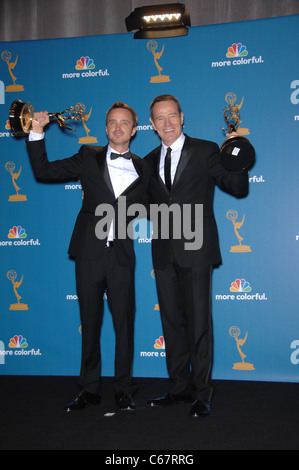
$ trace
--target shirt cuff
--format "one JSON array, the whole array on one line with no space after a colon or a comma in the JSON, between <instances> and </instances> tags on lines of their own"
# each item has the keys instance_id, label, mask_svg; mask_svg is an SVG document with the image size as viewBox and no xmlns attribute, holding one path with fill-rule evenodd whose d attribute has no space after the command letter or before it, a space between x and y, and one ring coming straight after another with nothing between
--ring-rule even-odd
<instances>
[{"instance_id":1,"label":"shirt cuff","mask_svg":"<svg viewBox=\"0 0 299 470\"><path fill-rule=\"evenodd\" d=\"M44 134L37 133L31 130L29 134L28 141L36 141L44 139L44 135L46 134L42 133Z\"/></svg>"}]
</instances>

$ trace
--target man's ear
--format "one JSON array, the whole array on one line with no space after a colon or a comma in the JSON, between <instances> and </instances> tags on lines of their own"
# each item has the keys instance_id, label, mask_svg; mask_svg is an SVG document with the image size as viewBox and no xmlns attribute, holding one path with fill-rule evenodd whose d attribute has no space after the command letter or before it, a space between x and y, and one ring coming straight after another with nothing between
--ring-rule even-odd
<instances>
[{"instance_id":1,"label":"man's ear","mask_svg":"<svg viewBox=\"0 0 299 470\"><path fill-rule=\"evenodd\" d=\"M152 125L154 130L156 131L157 130L155 126L154 121L153 122L152 118L150 118L150 121Z\"/></svg>"}]
</instances>

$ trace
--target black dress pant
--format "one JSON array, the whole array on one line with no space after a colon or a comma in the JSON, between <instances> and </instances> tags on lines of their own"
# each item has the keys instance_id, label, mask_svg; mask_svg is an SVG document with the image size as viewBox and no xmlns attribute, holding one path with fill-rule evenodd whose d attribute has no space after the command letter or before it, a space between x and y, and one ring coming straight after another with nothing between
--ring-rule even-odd
<instances>
[{"instance_id":1,"label":"black dress pant","mask_svg":"<svg viewBox=\"0 0 299 470\"><path fill-rule=\"evenodd\" d=\"M118 399L125 393L129 394L132 392L131 385L132 367L134 348L134 328L135 306L134 275L134 270L128 267L120 266L117 262L114 247L106 248L100 258L91 260L80 258L76 258L76 280L82 326L82 359L79 385L81 390L95 394L101 395L101 357L100 338L104 306L103 294L107 291L108 304L112 315L115 332L115 378L114 389L115 395Z\"/></svg>"},{"instance_id":2,"label":"black dress pant","mask_svg":"<svg viewBox=\"0 0 299 470\"><path fill-rule=\"evenodd\" d=\"M211 288L212 266L206 265L190 268L182 268L177 262L172 252L168 265L163 270L159 269L155 270L161 317L165 341L167 367L170 380L169 394L175 396L186 396L191 393L196 400L211 401L213 391L211 383L211 375L213 356L213 334L211 304Z\"/></svg>"}]
</instances>

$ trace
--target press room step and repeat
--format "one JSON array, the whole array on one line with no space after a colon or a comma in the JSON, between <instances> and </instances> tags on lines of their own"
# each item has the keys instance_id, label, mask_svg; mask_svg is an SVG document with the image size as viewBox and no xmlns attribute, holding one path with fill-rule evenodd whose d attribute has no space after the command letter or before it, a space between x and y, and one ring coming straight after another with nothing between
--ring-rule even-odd
<instances>
[{"instance_id":1,"label":"press room step and repeat","mask_svg":"<svg viewBox=\"0 0 299 470\"><path fill-rule=\"evenodd\" d=\"M83 199L80 181L47 184L36 181L29 162L24 139L12 136L8 118L11 104L16 100L31 103L36 111L60 112L79 103L84 107L83 119L71 124L76 130L63 130L53 121L45 132L49 161L72 156L82 144L106 145L105 114L113 102L121 100L133 107L139 116L138 131L131 145L131 150L142 158L160 143L149 121L149 105L160 94L173 94L180 100L185 117L184 132L190 136L214 141L221 145L225 138L221 128L225 126L223 110L228 104L238 105L241 121L239 130L256 148L256 164L249 172L250 190L247 198L238 200L216 189L215 212L219 231L223 262L213 273L214 378L219 379L297 382L299 377L298 267L299 255L299 78L298 45L299 16L190 28L188 37L135 41L132 34L110 35L64 39L0 43L0 50L0 203L1 211L0 234L0 375L79 375L81 353L81 329L73 260L67 254L69 240ZM167 377L165 348L151 255L151 226L144 220L136 229L136 304L134 377ZM106 297L101 341L104 376L114 376L114 331Z\"/></svg>"}]
</instances>

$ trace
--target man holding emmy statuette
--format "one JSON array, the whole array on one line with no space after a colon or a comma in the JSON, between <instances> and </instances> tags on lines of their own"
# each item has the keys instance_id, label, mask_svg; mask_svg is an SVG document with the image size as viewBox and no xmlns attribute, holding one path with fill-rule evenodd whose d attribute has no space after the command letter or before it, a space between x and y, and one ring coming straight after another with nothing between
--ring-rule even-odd
<instances>
[{"instance_id":1,"label":"man holding emmy statuette","mask_svg":"<svg viewBox=\"0 0 299 470\"><path fill-rule=\"evenodd\" d=\"M106 291L108 304L112 314L115 333L115 368L114 391L118 409L133 411L136 407L132 397L136 390L132 381L132 370L134 335L135 301L134 279L135 257L132 238L127 234L118 236L118 202L121 195L126 201L127 207L143 201L146 188L146 180L142 159L130 153L129 148L130 142L137 129L137 116L132 108L121 102L116 102L106 114L106 131L109 143L106 147L85 145L72 157L50 162L47 157L44 134L45 128L50 122L50 115L46 112L34 113L34 118L30 119L30 128L27 146L32 167L36 178L41 181L62 181L80 179L84 195L82 206L77 219L69 247L69 255L76 259L76 280L82 326L82 358L79 385L80 392L73 401L65 406L66 411L80 410L92 405L98 405L101 400L101 365L100 336L103 313L103 299ZM107 207L113 209L115 215L107 226L103 216ZM126 210L125 221L126 227L135 217L128 217ZM59 114L59 126L64 127L63 115ZM96 230L97 225L102 226L102 234L100 229Z\"/></svg>"},{"instance_id":2,"label":"man holding emmy statuette","mask_svg":"<svg viewBox=\"0 0 299 470\"><path fill-rule=\"evenodd\" d=\"M213 267L221 264L221 256L218 239L218 233L213 208L214 190L216 185L226 192L238 198L246 197L249 189L248 169L243 157L239 169L235 162L233 171L226 169L221 162L223 158L216 143L205 140L191 138L182 132L184 119L179 101L172 95L163 95L156 98L151 105L151 123L163 143L144 158L151 166L148 190L150 204L164 204L171 208L178 204L183 214L185 204L191 208L191 226L196 227L196 206L201 205L203 209L203 241L201 246L193 246L188 243L184 233L180 238L171 236L167 239L159 234L159 227L154 227L154 238L152 244L153 259L166 351L166 358L170 384L168 394L163 397L150 400L147 405L162 407L188 401L193 404L189 415L196 417L209 415L211 411L211 403L213 391L211 376L213 356L213 335L211 305L211 281ZM233 130L227 137L238 139L238 133ZM236 142L232 154L233 159L238 152ZM243 150L239 149L239 155L243 154ZM173 223L173 232L177 228Z\"/></svg>"}]
</instances>

